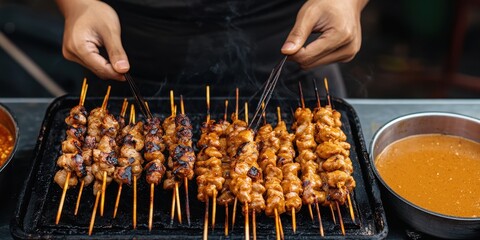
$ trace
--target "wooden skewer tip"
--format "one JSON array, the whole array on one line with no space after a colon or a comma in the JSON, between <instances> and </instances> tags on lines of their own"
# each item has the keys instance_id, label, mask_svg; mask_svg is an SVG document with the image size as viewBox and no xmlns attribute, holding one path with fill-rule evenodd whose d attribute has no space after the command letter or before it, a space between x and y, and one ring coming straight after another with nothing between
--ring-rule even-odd
<instances>
[{"instance_id":1,"label":"wooden skewer tip","mask_svg":"<svg viewBox=\"0 0 480 240\"><path fill-rule=\"evenodd\" d=\"M155 187L154 183L151 183L150 186L150 198L149 215L149 223L148 228L149 226L149 231L151 231L153 226L153 219L154 201L154 187Z\"/></svg>"},{"instance_id":2,"label":"wooden skewer tip","mask_svg":"<svg viewBox=\"0 0 480 240\"><path fill-rule=\"evenodd\" d=\"M79 207L81 200L82 195L85 182L84 179L82 179L78 194L75 208L74 215L75 216L77 215Z\"/></svg>"},{"instance_id":3,"label":"wooden skewer tip","mask_svg":"<svg viewBox=\"0 0 480 240\"><path fill-rule=\"evenodd\" d=\"M119 185L116 199L115 204L113 215L113 218L116 218L117 213L119 204L122 191L122 185L124 184L120 183Z\"/></svg>"},{"instance_id":4,"label":"wooden skewer tip","mask_svg":"<svg viewBox=\"0 0 480 240\"><path fill-rule=\"evenodd\" d=\"M68 190L69 182L71 174L71 172L69 171L67 171L67 175L66 176L64 185L60 201L57 213L56 220L56 224L57 226L60 220L63 209L64 202L67 190Z\"/></svg>"}]
</instances>

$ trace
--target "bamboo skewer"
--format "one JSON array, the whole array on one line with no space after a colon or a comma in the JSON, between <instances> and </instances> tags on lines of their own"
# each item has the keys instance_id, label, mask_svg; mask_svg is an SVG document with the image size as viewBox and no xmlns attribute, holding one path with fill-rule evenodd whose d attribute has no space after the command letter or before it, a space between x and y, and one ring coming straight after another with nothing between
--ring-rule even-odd
<instances>
[{"instance_id":1,"label":"bamboo skewer","mask_svg":"<svg viewBox=\"0 0 480 240\"><path fill-rule=\"evenodd\" d=\"M172 199L171 214L171 218L170 225L173 225L175 212L175 194L176 196L175 191L176 193L175 189L175 187L172 192Z\"/></svg>"},{"instance_id":2,"label":"bamboo skewer","mask_svg":"<svg viewBox=\"0 0 480 240\"><path fill-rule=\"evenodd\" d=\"M97 190L96 198L90 222L89 231L89 235L91 235L93 230L93 227L95 222L96 214L100 198L104 201L105 196L105 186L104 188L106 181L106 171L104 171L103 176L103 182L102 189L98 191ZM102 109L105 110L107 106L108 99L110 94L111 86L108 86L106 95L105 96L102 105ZM102 211L103 204L101 204L102 205L100 207Z\"/></svg>"},{"instance_id":3,"label":"bamboo skewer","mask_svg":"<svg viewBox=\"0 0 480 240\"><path fill-rule=\"evenodd\" d=\"M79 207L82 195L85 182L85 181L82 177L81 183L78 194L75 208L74 215L76 216L78 212ZM80 99L80 105L83 106L85 101L86 95L88 88L88 84L86 84L86 79L85 77L82 85L82 89Z\"/></svg>"},{"instance_id":4,"label":"bamboo skewer","mask_svg":"<svg viewBox=\"0 0 480 240\"><path fill-rule=\"evenodd\" d=\"M113 218L116 218L117 213L119 204L122 191L122 188L123 184L121 183L120 182L117 195L116 199L115 204L113 215Z\"/></svg>"},{"instance_id":5,"label":"bamboo skewer","mask_svg":"<svg viewBox=\"0 0 480 240\"><path fill-rule=\"evenodd\" d=\"M274 209L275 217L275 225L276 239L279 240L281 239L280 234L279 218L277 209Z\"/></svg>"},{"instance_id":6,"label":"bamboo skewer","mask_svg":"<svg viewBox=\"0 0 480 240\"><path fill-rule=\"evenodd\" d=\"M314 222L313 211L312 212L312 207L309 203L308 208L309 212L311 220L312 220L312 224Z\"/></svg>"},{"instance_id":7,"label":"bamboo skewer","mask_svg":"<svg viewBox=\"0 0 480 240\"><path fill-rule=\"evenodd\" d=\"M330 96L328 84L328 82L327 78L324 78L324 83L326 90L327 99L329 107L330 106L332 106Z\"/></svg>"},{"instance_id":8,"label":"bamboo skewer","mask_svg":"<svg viewBox=\"0 0 480 240\"><path fill-rule=\"evenodd\" d=\"M63 188L61 197L58 209L55 223L58 224L60 220L63 209L64 202L69 185L70 178L71 176L71 172L69 171L67 171L67 175L65 179L65 183ZM87 89L88 89L88 85L86 83L86 78L84 78L82 85L81 91L79 99L79 105L82 106L83 106L86 95ZM83 184L83 179L82 182ZM80 195L81 197L81 192Z\"/></svg>"},{"instance_id":9,"label":"bamboo skewer","mask_svg":"<svg viewBox=\"0 0 480 240\"><path fill-rule=\"evenodd\" d=\"M68 190L69 183L71 172L69 171L67 171L67 175L65 180L65 184L64 185L63 190L60 201L59 207L57 213L56 220L56 224L58 224L60 220L61 215L63 208L65 198L67 190Z\"/></svg>"},{"instance_id":10,"label":"bamboo skewer","mask_svg":"<svg viewBox=\"0 0 480 240\"><path fill-rule=\"evenodd\" d=\"M97 193L95 202L93 210L91 217L89 228L89 237L92 234L93 228L95 221L96 214L100 197L101 197L102 192L100 191L97 192Z\"/></svg>"},{"instance_id":11,"label":"bamboo skewer","mask_svg":"<svg viewBox=\"0 0 480 240\"><path fill-rule=\"evenodd\" d=\"M105 198L106 185L107 173L105 170L103 173L102 191L102 193L100 207L100 216L103 216L103 214Z\"/></svg>"},{"instance_id":12,"label":"bamboo skewer","mask_svg":"<svg viewBox=\"0 0 480 240\"><path fill-rule=\"evenodd\" d=\"M228 204L229 203L225 204L225 221L224 232L225 236L228 236L229 232L229 226L228 221L229 217Z\"/></svg>"},{"instance_id":13,"label":"bamboo skewer","mask_svg":"<svg viewBox=\"0 0 480 240\"><path fill-rule=\"evenodd\" d=\"M150 198L149 215L149 221L148 225L149 231L151 231L153 226L153 219L154 199L154 188L155 186L152 182L150 185Z\"/></svg>"},{"instance_id":14,"label":"bamboo skewer","mask_svg":"<svg viewBox=\"0 0 480 240\"><path fill-rule=\"evenodd\" d=\"M232 218L232 230L233 232L234 228L236 217L236 213L238 198L236 197L234 201L233 209Z\"/></svg>"},{"instance_id":15,"label":"bamboo skewer","mask_svg":"<svg viewBox=\"0 0 480 240\"><path fill-rule=\"evenodd\" d=\"M296 233L296 215L295 210L296 209L292 208L292 214L291 212L292 218L292 224L293 232Z\"/></svg>"},{"instance_id":16,"label":"bamboo skewer","mask_svg":"<svg viewBox=\"0 0 480 240\"><path fill-rule=\"evenodd\" d=\"M248 203L246 202L244 203L245 207L245 240L249 240L250 239L249 232L249 218Z\"/></svg>"},{"instance_id":17,"label":"bamboo skewer","mask_svg":"<svg viewBox=\"0 0 480 240\"><path fill-rule=\"evenodd\" d=\"M347 194L347 198L349 206L349 210L352 221L355 222L355 217L354 213L351 199L350 194L351 193Z\"/></svg>"},{"instance_id":18,"label":"bamboo skewer","mask_svg":"<svg viewBox=\"0 0 480 240\"><path fill-rule=\"evenodd\" d=\"M324 230L322 221L321 216L320 210L319 207L318 202L319 201L315 200L315 204L317 213L318 220L319 222L319 226L320 234L323 238L324 236Z\"/></svg>"},{"instance_id":19,"label":"bamboo skewer","mask_svg":"<svg viewBox=\"0 0 480 240\"><path fill-rule=\"evenodd\" d=\"M280 230L280 236L282 240L284 239L284 234L283 227L280 215L278 218L278 219Z\"/></svg>"},{"instance_id":20,"label":"bamboo skewer","mask_svg":"<svg viewBox=\"0 0 480 240\"><path fill-rule=\"evenodd\" d=\"M256 232L256 212L254 209L252 212L252 226L253 236L253 240L256 240L257 239L256 235L257 237Z\"/></svg>"},{"instance_id":21,"label":"bamboo skewer","mask_svg":"<svg viewBox=\"0 0 480 240\"><path fill-rule=\"evenodd\" d=\"M133 179L133 229L136 229L137 223L137 176L134 176Z\"/></svg>"},{"instance_id":22,"label":"bamboo skewer","mask_svg":"<svg viewBox=\"0 0 480 240\"><path fill-rule=\"evenodd\" d=\"M339 206L338 202L336 200L335 204L336 202L337 211L339 218L340 225L342 234L343 235L345 236L345 230L343 221Z\"/></svg>"},{"instance_id":23,"label":"bamboo skewer","mask_svg":"<svg viewBox=\"0 0 480 240\"><path fill-rule=\"evenodd\" d=\"M80 203L83 191L83 190L85 183L84 179L82 179L78 194L74 213L75 217L77 215Z\"/></svg>"},{"instance_id":24,"label":"bamboo skewer","mask_svg":"<svg viewBox=\"0 0 480 240\"><path fill-rule=\"evenodd\" d=\"M187 221L189 227L191 225L190 216L189 199L189 197L188 182L188 178L186 177L184 178L185 194L186 192L185 201L186 209Z\"/></svg>"},{"instance_id":25,"label":"bamboo skewer","mask_svg":"<svg viewBox=\"0 0 480 240\"><path fill-rule=\"evenodd\" d=\"M209 207L209 198L207 197L205 204L205 208L204 223L203 240L208 240L208 225L209 213L208 215Z\"/></svg>"},{"instance_id":26,"label":"bamboo skewer","mask_svg":"<svg viewBox=\"0 0 480 240\"><path fill-rule=\"evenodd\" d=\"M212 229L213 231L215 227L216 217L216 201L217 191L215 190L213 194L212 201L213 201L212 214Z\"/></svg>"},{"instance_id":27,"label":"bamboo skewer","mask_svg":"<svg viewBox=\"0 0 480 240\"><path fill-rule=\"evenodd\" d=\"M331 204L329 205L332 217L334 224L336 224L336 219L333 207L333 205Z\"/></svg>"},{"instance_id":28,"label":"bamboo skewer","mask_svg":"<svg viewBox=\"0 0 480 240\"><path fill-rule=\"evenodd\" d=\"M179 195L179 191L178 182L175 182L175 196L176 200L177 214L180 225L182 222L180 200Z\"/></svg>"}]
</instances>

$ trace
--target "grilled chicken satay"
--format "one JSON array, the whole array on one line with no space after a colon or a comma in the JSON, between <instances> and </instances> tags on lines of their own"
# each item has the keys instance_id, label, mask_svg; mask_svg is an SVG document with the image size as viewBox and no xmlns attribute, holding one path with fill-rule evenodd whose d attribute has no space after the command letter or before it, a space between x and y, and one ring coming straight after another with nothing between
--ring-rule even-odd
<instances>
[{"instance_id":1,"label":"grilled chicken satay","mask_svg":"<svg viewBox=\"0 0 480 240\"><path fill-rule=\"evenodd\" d=\"M146 181L150 184L159 185L165 173L166 169L164 165L165 159L163 152L165 149L165 145L162 138L163 136L163 132L160 119L157 116L151 119L147 119L144 125L145 146L144 155L145 160L148 161L144 168L146 173Z\"/></svg>"},{"instance_id":2,"label":"grilled chicken satay","mask_svg":"<svg viewBox=\"0 0 480 240\"><path fill-rule=\"evenodd\" d=\"M281 183L285 200L285 208L287 213L292 215L293 230L296 231L296 221L295 214L299 212L302 205L302 201L300 197L303 192L302 183L298 176L300 168L300 163L294 162L295 154L295 150L293 146L293 140L295 139L295 135L288 132L285 121L281 121L279 116L279 121L274 130L276 136L279 140L279 148L277 151L277 167L281 168L283 175L283 179Z\"/></svg>"},{"instance_id":3,"label":"grilled chicken satay","mask_svg":"<svg viewBox=\"0 0 480 240\"><path fill-rule=\"evenodd\" d=\"M113 174L115 170L115 167L118 163L118 147L115 139L119 129L119 124L115 117L105 109L101 108L97 108L95 112L97 114L91 114L89 117L89 134L100 140L97 146L93 151L93 158L94 162L92 165L92 172L94 175L96 180L94 184L93 191L94 195L97 195L98 193L103 191L102 186L104 180L107 185L112 181ZM93 125L90 131L90 118ZM104 179L104 175L106 175L105 181ZM103 117L103 119L99 118Z\"/></svg>"},{"instance_id":4,"label":"grilled chicken satay","mask_svg":"<svg viewBox=\"0 0 480 240\"><path fill-rule=\"evenodd\" d=\"M323 204L330 204L330 202L337 202L342 205L346 202L348 194L355 188L355 181L352 176L353 170L351 159L349 157L350 144L346 142L346 136L342 130L341 116L340 112L333 109L329 106L316 108L314 112L314 119L317 130L317 134L315 140L319 143L317 147L316 152L320 159L320 173L327 184L324 184L324 188L328 194L327 201Z\"/></svg>"},{"instance_id":5,"label":"grilled chicken satay","mask_svg":"<svg viewBox=\"0 0 480 240\"><path fill-rule=\"evenodd\" d=\"M220 150L222 146L221 147L220 137L223 132L222 126L211 119L209 122L204 122L201 129L202 133L200 139L197 143L198 148L201 149L197 156L197 160L195 163L195 171L198 190L197 198L202 202L206 202L208 198L212 198L217 195L218 192L222 190L225 181L222 170L222 161L223 155Z\"/></svg>"},{"instance_id":6,"label":"grilled chicken satay","mask_svg":"<svg viewBox=\"0 0 480 240\"><path fill-rule=\"evenodd\" d=\"M68 186L75 186L78 182L78 178L83 178L87 176L89 172L87 171L82 154L82 144L85 139L87 120L87 112L83 105L77 105L71 109L69 115L65 118L65 122L67 125L66 138L62 143L62 155L57 160L57 164L61 169L57 171L54 177L54 181L62 188L64 188L68 172L72 172L75 174L69 177Z\"/></svg>"},{"instance_id":7,"label":"grilled chicken satay","mask_svg":"<svg viewBox=\"0 0 480 240\"><path fill-rule=\"evenodd\" d=\"M115 171L113 177L117 183L122 184L132 185L133 177L140 177L142 170L143 158L140 152L144 148L143 129L143 122L140 121L134 124L132 123L123 128L128 130L127 134L123 138L121 144L120 153L118 159L118 165L115 167Z\"/></svg>"},{"instance_id":8,"label":"grilled chicken satay","mask_svg":"<svg viewBox=\"0 0 480 240\"><path fill-rule=\"evenodd\" d=\"M154 197L154 187L160 184L163 177L165 173L166 169L164 165L165 159L163 152L165 149L165 145L162 138L163 136L163 131L161 125L161 121L159 117L154 117L146 120L144 127L145 144L144 157L146 159L147 163L144 168L146 176L146 180L150 187L150 195L149 226L150 231L153 227L153 219Z\"/></svg>"},{"instance_id":9,"label":"grilled chicken satay","mask_svg":"<svg viewBox=\"0 0 480 240\"><path fill-rule=\"evenodd\" d=\"M59 223L67 190L68 190L69 186L75 186L78 182L77 177L81 179L80 193L83 188L85 181L91 182L92 176L89 168L85 165L82 153L82 146L85 139L87 120L87 112L84 106L84 103L88 87L86 83L86 79L84 79L78 105L74 107L70 110L69 115L65 118L65 122L67 125L66 134L66 138L62 143L62 155L57 160L57 165L63 169L57 171L54 177L54 180L63 190L60 200L56 218L56 224ZM72 177L72 171L74 174Z\"/></svg>"},{"instance_id":10,"label":"grilled chicken satay","mask_svg":"<svg viewBox=\"0 0 480 240\"><path fill-rule=\"evenodd\" d=\"M262 212L265 208L265 202L263 198L263 193L265 192L265 188L263 185L263 178L262 171L257 162L258 157L259 155L257 145L254 139L255 134L252 130L247 128L246 122L236 119L234 119L228 130L229 134L227 145L227 152L232 159L232 168L230 172L231 178L230 189L242 204L243 203L244 212L252 211L257 213Z\"/></svg>"},{"instance_id":11,"label":"grilled chicken satay","mask_svg":"<svg viewBox=\"0 0 480 240\"><path fill-rule=\"evenodd\" d=\"M170 115L172 116L167 117L162 124L162 125L164 132L163 140L169 153L173 152L175 147L176 140L175 127L175 115ZM165 174L165 179L163 184L163 188L166 190L170 190L175 188L175 176L172 172L172 167L173 167L170 161L168 161L168 169Z\"/></svg>"},{"instance_id":12,"label":"grilled chicken satay","mask_svg":"<svg viewBox=\"0 0 480 240\"><path fill-rule=\"evenodd\" d=\"M176 122L175 124L176 114L173 105L173 96L171 96L172 106L172 115L166 118L162 124L164 132L163 140L165 144L168 151L169 155L166 166L167 170L165 174L165 179L163 183L163 188L166 190L172 190L172 202L171 223L172 225L174 217L175 207L176 205L178 219L180 223L182 223L180 201L178 189L178 186L182 184L181 179L178 179L174 173L172 157L174 152L177 145Z\"/></svg>"},{"instance_id":13,"label":"grilled chicken satay","mask_svg":"<svg viewBox=\"0 0 480 240\"><path fill-rule=\"evenodd\" d=\"M291 128L295 131L295 141L299 154L296 159L296 162L300 163L302 175L302 181L303 191L302 200L303 204L310 205L316 203L323 203L326 199L326 194L322 188L322 181L318 173L319 167L317 161L317 156L315 152L317 145L314 138L315 130L315 125L312 123L313 115L309 108L297 108L294 115L295 121Z\"/></svg>"},{"instance_id":14,"label":"grilled chicken satay","mask_svg":"<svg viewBox=\"0 0 480 240\"><path fill-rule=\"evenodd\" d=\"M193 144L192 139L193 135L192 130L192 126L190 120L187 115L183 114L177 114L175 118L175 126L176 142L172 152L170 152L169 161L172 165L173 173L178 179L182 179L186 178L190 181L193 177L194 173L194 166L196 158L193 148Z\"/></svg>"},{"instance_id":15,"label":"grilled chicken satay","mask_svg":"<svg viewBox=\"0 0 480 240\"><path fill-rule=\"evenodd\" d=\"M275 217L285 212L285 200L281 183L283 179L283 173L281 168L277 167L277 152L280 148L280 139L277 137L270 124L264 124L258 131L255 140L259 146L259 150L260 154L258 159L259 167L263 170L265 183L266 193L265 199L266 201L266 207L265 212L267 216Z\"/></svg>"},{"instance_id":16,"label":"grilled chicken satay","mask_svg":"<svg viewBox=\"0 0 480 240\"><path fill-rule=\"evenodd\" d=\"M215 228L216 212L216 199L218 194L223 188L225 181L223 174L222 164L222 160L224 156L221 150L223 148L220 136L223 134L224 130L223 126L221 122L217 123L208 116L207 121L203 123L201 129L202 133L200 139L197 143L198 148L201 149L197 156L197 159L195 163L195 173L197 177L196 180L198 188L197 198L201 201L205 203L204 235L204 239L208 239L208 220L209 202L211 197L213 202L212 213L212 228Z\"/></svg>"},{"instance_id":17,"label":"grilled chicken satay","mask_svg":"<svg viewBox=\"0 0 480 240\"><path fill-rule=\"evenodd\" d=\"M224 206L228 207L228 205L232 203L235 197L230 190L229 186L231 179L230 173L231 169L231 160L227 153L227 129L230 125L229 121L221 120L217 123L221 132L217 133L219 136L220 146L219 150L222 154L222 160L221 158L222 166L221 164L222 170L222 175L225 181L219 194L217 198L217 203Z\"/></svg>"}]
</instances>

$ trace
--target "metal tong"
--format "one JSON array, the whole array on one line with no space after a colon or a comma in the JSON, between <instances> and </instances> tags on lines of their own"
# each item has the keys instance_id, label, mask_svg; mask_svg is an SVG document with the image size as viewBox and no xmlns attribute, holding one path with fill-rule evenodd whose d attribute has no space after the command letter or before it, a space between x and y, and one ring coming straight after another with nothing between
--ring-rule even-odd
<instances>
[{"instance_id":1,"label":"metal tong","mask_svg":"<svg viewBox=\"0 0 480 240\"><path fill-rule=\"evenodd\" d=\"M255 113L248 127L250 128L253 126L255 131L258 127L261 121L261 116L265 113L268 103L270 100L276 85L280 76L282 70L288 56L284 56L281 60L273 69L266 82L261 96L260 97L258 104L256 108ZM262 106L263 103L263 108Z\"/></svg>"},{"instance_id":2,"label":"metal tong","mask_svg":"<svg viewBox=\"0 0 480 240\"><path fill-rule=\"evenodd\" d=\"M130 74L128 72L124 74L124 76L126 79L134 96L136 101L139 106L140 109L143 115L149 119L153 118L153 116L150 111L146 104L146 102L142 96L133 79Z\"/></svg>"}]
</instances>

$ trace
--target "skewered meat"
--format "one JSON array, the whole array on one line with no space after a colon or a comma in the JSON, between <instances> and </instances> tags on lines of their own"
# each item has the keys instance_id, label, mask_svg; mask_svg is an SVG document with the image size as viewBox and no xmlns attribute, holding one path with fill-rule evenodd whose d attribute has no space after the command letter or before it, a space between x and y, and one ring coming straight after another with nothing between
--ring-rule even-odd
<instances>
[{"instance_id":1,"label":"skewered meat","mask_svg":"<svg viewBox=\"0 0 480 240\"><path fill-rule=\"evenodd\" d=\"M259 154L256 142L254 140L254 132L250 129L246 129L246 122L238 120L234 120L227 130L229 133L227 145L227 152L232 159L232 169L230 172L231 180L230 185L230 189L240 202L248 205L250 211L260 212L265 209L265 202L263 198L263 193L265 192L265 188L263 185L263 177L262 172L257 162Z\"/></svg>"},{"instance_id":2,"label":"skewered meat","mask_svg":"<svg viewBox=\"0 0 480 240\"><path fill-rule=\"evenodd\" d=\"M341 114L337 111L333 110L330 106L316 108L314 114L314 119L316 122L317 134L315 138L319 144L316 150L319 160L320 167L319 171L325 181L323 188L328 194L327 201L323 204L327 204L331 201L335 201L343 205L347 198L348 194L352 191L355 186L355 181L351 175L353 172L353 168L351 160L349 157L350 149L350 144L346 142L346 136L341 129Z\"/></svg>"},{"instance_id":3,"label":"skewered meat","mask_svg":"<svg viewBox=\"0 0 480 240\"><path fill-rule=\"evenodd\" d=\"M66 180L67 172L73 172L75 173L70 175L69 184L73 186L77 184L78 180L77 178L85 178L89 173L84 162L82 154L82 142L84 139L86 131L87 117L87 111L83 106L77 105L70 110L69 115L65 118L65 122L67 125L66 134L66 138L62 143L62 155L57 160L57 165L62 169L57 172L53 180L63 188Z\"/></svg>"},{"instance_id":4,"label":"skewered meat","mask_svg":"<svg viewBox=\"0 0 480 240\"><path fill-rule=\"evenodd\" d=\"M172 167L173 173L178 179L182 179L186 178L190 180L193 178L194 172L193 170L196 159L194 151L192 147L192 136L193 136L191 123L189 118L184 114L178 114L175 118L175 129L176 139L175 148L171 149L169 159L172 163Z\"/></svg>"},{"instance_id":5,"label":"skewered meat","mask_svg":"<svg viewBox=\"0 0 480 240\"><path fill-rule=\"evenodd\" d=\"M275 128L274 131L276 135L279 140L279 145L280 147L277 152L278 159L277 162L277 166L281 167L283 175L283 179L281 183L285 200L285 206L287 213L291 213L293 208L296 212L300 211L302 203L300 196L303 192L302 183L298 177L298 173L300 169L300 164L295 162L294 161L295 155L295 151L293 145L293 140L295 139L295 135L288 132L286 125L284 121L280 121Z\"/></svg>"},{"instance_id":6,"label":"skewered meat","mask_svg":"<svg viewBox=\"0 0 480 240\"><path fill-rule=\"evenodd\" d=\"M114 173L113 177L118 183L131 185L134 177L138 178L140 176L143 169L142 166L144 160L140 152L144 145L143 134L143 123L144 122L140 121L134 124L132 123L124 127L129 130L124 137L122 143L120 150L120 156L118 160L118 164L113 164L110 166L118 166L114 168Z\"/></svg>"},{"instance_id":7,"label":"skewered meat","mask_svg":"<svg viewBox=\"0 0 480 240\"><path fill-rule=\"evenodd\" d=\"M169 153L170 152L174 150L176 140L175 127L175 117L176 116L172 115L168 117L163 121L162 126L164 131L163 140ZM168 169L165 174L165 179L163 184L163 188L167 190L168 189L173 189L175 186L176 178L175 180L175 176L172 172L173 164L169 159L168 164Z\"/></svg>"},{"instance_id":8,"label":"skewered meat","mask_svg":"<svg viewBox=\"0 0 480 240\"><path fill-rule=\"evenodd\" d=\"M280 147L280 141L277 137L270 124L265 124L258 130L255 140L259 146L260 152L258 160L260 166L265 174L264 178L265 182L266 196L265 195L266 207L265 212L267 216L274 216L276 209L279 215L285 212L285 200L281 183L283 179L283 172L277 165L277 156L276 154Z\"/></svg>"},{"instance_id":9,"label":"skewered meat","mask_svg":"<svg viewBox=\"0 0 480 240\"><path fill-rule=\"evenodd\" d=\"M225 179L222 172L222 161L223 155L220 151L220 136L223 131L222 127L220 126L212 120L208 122L203 122L201 132L202 130L201 139L197 142L197 146L202 148L198 154L195 164L195 173L197 176L196 182L197 180L198 191L197 198L205 203L208 198L212 197L217 193L222 190Z\"/></svg>"},{"instance_id":10,"label":"skewered meat","mask_svg":"<svg viewBox=\"0 0 480 240\"><path fill-rule=\"evenodd\" d=\"M96 179L93 190L95 196L101 189L102 183L104 180L104 172L107 175L105 180L108 185L112 180L115 168L118 164L118 146L115 140L119 130L120 125L119 124L115 117L102 108L97 108L93 110L88 119L88 132L89 136L95 137L95 140L100 139L94 150L93 148L92 154L94 162L92 165L92 172Z\"/></svg>"},{"instance_id":11,"label":"skewered meat","mask_svg":"<svg viewBox=\"0 0 480 240\"><path fill-rule=\"evenodd\" d=\"M309 205L317 202L321 203L325 201L326 197L326 193L322 189L322 180L320 176L317 172L319 167L316 161L317 157L315 153L315 149L317 145L314 139L315 131L314 123L312 123L313 115L310 109L306 108L297 108L294 115L295 117L295 122L292 127L295 132L295 141L299 154L295 160L300 163L302 175L302 182L303 192L302 199L303 203Z\"/></svg>"},{"instance_id":12,"label":"skewered meat","mask_svg":"<svg viewBox=\"0 0 480 240\"><path fill-rule=\"evenodd\" d=\"M152 184L158 185L161 181L166 170L164 164L165 158L162 152L165 150L165 145L162 138L163 131L161 127L161 122L158 117L154 117L146 120L146 124L144 124L145 148L144 154L144 158L149 161L144 168L146 173L146 177L147 183Z\"/></svg>"},{"instance_id":13,"label":"skewered meat","mask_svg":"<svg viewBox=\"0 0 480 240\"><path fill-rule=\"evenodd\" d=\"M219 135L219 150L222 154L221 163L222 172L222 176L225 180L219 195L218 194L217 201L218 203L225 206L233 202L235 195L231 192L230 187L231 178L230 174L231 168L231 158L227 154L227 130L230 125L229 121L221 120L216 124L214 131Z\"/></svg>"},{"instance_id":14,"label":"skewered meat","mask_svg":"<svg viewBox=\"0 0 480 240\"><path fill-rule=\"evenodd\" d=\"M67 170L63 169L62 169L58 171L57 171L54 177L54 181L63 189L66 179L67 174ZM72 187L77 185L78 181L76 177L70 177L69 180L69 184L68 182L69 187Z\"/></svg>"}]
</instances>

